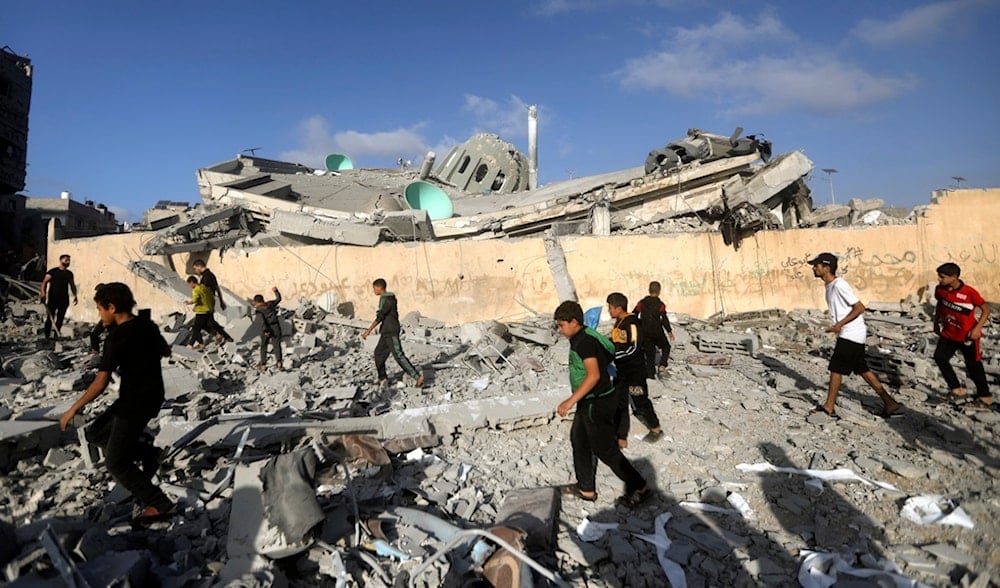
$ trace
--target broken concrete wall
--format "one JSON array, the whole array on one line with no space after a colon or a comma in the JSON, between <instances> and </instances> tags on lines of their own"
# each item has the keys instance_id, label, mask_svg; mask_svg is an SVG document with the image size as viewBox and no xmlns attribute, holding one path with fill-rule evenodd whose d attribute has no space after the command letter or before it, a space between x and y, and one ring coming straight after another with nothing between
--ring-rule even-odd
<instances>
[{"instance_id":1,"label":"broken concrete wall","mask_svg":"<svg viewBox=\"0 0 1000 588\"><path fill-rule=\"evenodd\" d=\"M946 261L956 261L962 268L962 278L979 289L988 300L1000 301L1000 242L995 228L1000 222L1000 188L939 191L916 224L861 228L827 228L760 232L746 239L738 252L724 245L718 232L699 234L559 237L582 306L603 306L608 291L620 290L636 301L651 279L663 282L663 298L672 311L703 318L721 311L738 312L770 308L826 308L822 289L805 262L820 251L832 251L842 259L839 273L850 281L864 301L899 301L935 280L934 268ZM375 277L384 277L399 297L401 314L413 311L454 324L490 319L515 320L533 312L550 313L560 301L541 236L531 238L380 244L376 248L326 245L224 250L204 257L225 288L249 297L278 285L290 306L297 297L315 300L332 294L339 303L352 303L360 318L372 318L376 301L369 286ZM134 233L52 242L48 246L54 260L60 253L70 253L81 294L81 306L71 307L70 316L84 321L97 320L89 296L97 282L123 281L133 288L141 306L154 308L154 315L183 310L181 305L130 273L125 264L130 258L163 262L163 258L141 256L141 245L149 233ZM195 253L173 255L173 267L186 268Z\"/></svg>"}]
</instances>

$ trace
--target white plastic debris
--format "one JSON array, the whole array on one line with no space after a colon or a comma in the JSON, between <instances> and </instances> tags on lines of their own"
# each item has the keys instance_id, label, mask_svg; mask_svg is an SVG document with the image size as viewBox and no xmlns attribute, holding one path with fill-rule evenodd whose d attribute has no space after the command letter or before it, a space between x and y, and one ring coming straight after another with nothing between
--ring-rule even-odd
<instances>
[{"instance_id":1,"label":"white plastic debris","mask_svg":"<svg viewBox=\"0 0 1000 588\"><path fill-rule=\"evenodd\" d=\"M678 504L691 510L696 510L704 512L712 512L739 516L741 513L737 510L720 507L712 504L700 502L683 501Z\"/></svg>"},{"instance_id":2,"label":"white plastic debris","mask_svg":"<svg viewBox=\"0 0 1000 588\"><path fill-rule=\"evenodd\" d=\"M670 512L662 512L654 521L654 534L637 534L639 538L653 544L656 548L658 560L670 583L673 588L686 588L686 578L683 568L676 562L668 558L666 554L672 544L666 533L666 524L672 516Z\"/></svg>"},{"instance_id":3,"label":"white plastic debris","mask_svg":"<svg viewBox=\"0 0 1000 588\"><path fill-rule=\"evenodd\" d=\"M607 531L617 529L619 523L600 523L592 521L585 516L576 529L577 533L581 540L588 542L592 542L601 538Z\"/></svg>"},{"instance_id":4,"label":"white plastic debris","mask_svg":"<svg viewBox=\"0 0 1000 588\"><path fill-rule=\"evenodd\" d=\"M862 568L853 567L838 554L802 550L802 561L798 575L799 584L804 588L828 588L838 581L838 574L843 574L859 578L870 578L876 576L891 580L896 588L918 588L922 585L899 574L899 570L893 562L882 559L879 563L884 569Z\"/></svg>"},{"instance_id":5,"label":"white plastic debris","mask_svg":"<svg viewBox=\"0 0 1000 588\"><path fill-rule=\"evenodd\" d=\"M490 377L482 377L470 381L471 388L477 391L484 391L489 386L490 382Z\"/></svg>"},{"instance_id":6,"label":"white plastic debris","mask_svg":"<svg viewBox=\"0 0 1000 588\"><path fill-rule=\"evenodd\" d=\"M739 494L732 491L727 497L727 501L735 508L744 519L751 520L755 519L755 514L745 499Z\"/></svg>"},{"instance_id":7,"label":"white plastic debris","mask_svg":"<svg viewBox=\"0 0 1000 588\"><path fill-rule=\"evenodd\" d=\"M803 475L827 481L858 481L868 485L873 485L890 491L901 492L898 488L890 484L869 479L859 475L847 468L842 468L830 470L822 470L782 467L778 467L766 462L754 464L737 464L736 469L743 472L750 472L759 473L772 472Z\"/></svg>"},{"instance_id":8,"label":"white plastic debris","mask_svg":"<svg viewBox=\"0 0 1000 588\"><path fill-rule=\"evenodd\" d=\"M936 524L961 526L970 529L974 529L974 523L964 510L950 499L940 495L922 495L908 498L902 507L901 514L906 519L919 524Z\"/></svg>"}]
</instances>

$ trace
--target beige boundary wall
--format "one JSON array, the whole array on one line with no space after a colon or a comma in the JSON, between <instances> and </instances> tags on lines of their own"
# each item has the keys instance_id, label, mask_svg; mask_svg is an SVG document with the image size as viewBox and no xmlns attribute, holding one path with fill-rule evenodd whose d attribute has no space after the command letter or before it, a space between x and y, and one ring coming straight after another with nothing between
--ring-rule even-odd
<instances>
[{"instance_id":1,"label":"beige boundary wall","mask_svg":"<svg viewBox=\"0 0 1000 588\"><path fill-rule=\"evenodd\" d=\"M603 304L608 292L623 291L633 303L644 294L649 280L658 280L665 286L662 296L670 310L702 318L715 314L774 308L825 308L822 286L805 262L820 251L830 251L841 257L840 272L855 287L863 301L897 302L935 282L934 268L949 260L962 266L962 277L991 301L1000 301L1000 189L968 189L938 192L918 224L863 228L809 229L761 232L744 240L738 251L724 245L720 233L594 237L564 237L560 240L580 301L585 308ZM290 305L295 298L314 300L333 295L338 302L352 302L359 318L372 319L376 302L370 286L372 280L382 276L399 298L401 314L414 310L450 324L486 319L513 321L535 313L550 314L559 301L541 237L503 240L471 240L379 245L375 248L321 245L176 255L171 260L180 273L189 272L191 260L203 256L225 287L249 298L257 292L269 297L271 285L277 285ZM127 260L141 258L141 243L150 236L146 232L49 242L50 267L60 253L70 253L82 300L69 316L84 321L97 320L90 294L98 282L121 281L131 285L141 306L153 308L154 317L185 308L127 270ZM163 263L162 257L147 258Z\"/></svg>"}]
</instances>

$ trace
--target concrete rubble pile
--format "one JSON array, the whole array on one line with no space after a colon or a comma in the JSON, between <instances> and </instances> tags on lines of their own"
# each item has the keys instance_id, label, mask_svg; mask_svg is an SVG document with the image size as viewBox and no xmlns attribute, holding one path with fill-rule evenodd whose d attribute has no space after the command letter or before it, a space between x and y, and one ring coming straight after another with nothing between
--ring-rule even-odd
<instances>
[{"instance_id":1,"label":"concrete rubble pile","mask_svg":"<svg viewBox=\"0 0 1000 588\"><path fill-rule=\"evenodd\" d=\"M561 499L557 486L573 480L567 420L555 416L555 406L569 394L566 378L568 343L553 331L549 315L511 325L493 321L451 326L413 312L403 318L403 346L430 383L423 389L411 388L390 362L390 385L376 385L369 340L358 337L369 321L326 311L307 301L284 301L285 371L257 370L258 337L248 317L221 316L236 342L194 351L181 346L186 316L172 315L158 320L175 351L163 366L168 401L150 427L163 456L158 482L180 505L180 514L147 530L130 528L131 502L102 467L100 452L83 441L80 426L60 433L57 420L92 379L96 362L85 337L90 325L69 322L55 347L38 343L41 316L30 302L13 302L6 320L0 398L0 567L9 586L82 585L239 586L537 586L661 586L685 582L693 586L804 585L957 585L986 587L1000 581L998 489L998 412L964 412L943 400L944 384L930 358L933 348L927 302L914 298L899 304L870 304L873 368L898 389L906 417L886 421L872 415L878 401L859 378L847 378L838 407L841 421L807 411L826 393L826 360L833 343L820 311L763 311L698 320L674 315L676 340L668 373L648 383L667 436L653 445L639 441L645 430L634 420L627 455L656 487L657 496L632 512L612 503L622 488L605 466L599 466L597 503ZM983 345L994 390L999 376L1000 322L989 323ZM943 509L951 524L918 524L905 515L910 501ZM110 389L86 415L97 415L116 395Z\"/></svg>"},{"instance_id":2,"label":"concrete rubble pile","mask_svg":"<svg viewBox=\"0 0 1000 588\"><path fill-rule=\"evenodd\" d=\"M424 241L467 237L498 238L539 234L554 229L557 233L606 235L632 232L721 231L727 244L738 248L742 239L759 231L823 226L880 225L914 221L913 213L883 208L881 199L853 199L847 204L815 207L806 181L815 166L802 151L791 151L771 157L771 143L753 136L741 137L741 127L728 137L690 128L686 137L649 152L644 166L558 182L529 189L530 165L525 156L497 135L479 133L451 150L439 163L430 152L419 169L354 169L345 155L330 154L325 170L247 155L197 170L202 205L182 215L164 216L148 227L154 234L142 247L147 256L226 248L236 244L271 247L292 244L338 243L370 247L386 241Z\"/></svg>"}]
</instances>

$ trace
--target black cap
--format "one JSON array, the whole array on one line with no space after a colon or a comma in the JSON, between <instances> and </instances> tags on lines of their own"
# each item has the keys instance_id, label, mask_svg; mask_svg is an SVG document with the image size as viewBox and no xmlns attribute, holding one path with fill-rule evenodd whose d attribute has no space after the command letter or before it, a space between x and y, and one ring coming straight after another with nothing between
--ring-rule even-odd
<instances>
[{"instance_id":1,"label":"black cap","mask_svg":"<svg viewBox=\"0 0 1000 588\"><path fill-rule=\"evenodd\" d=\"M834 254L827 252L819 254L814 258L808 262L810 266L819 263L824 264L830 267L832 272L836 273L838 262L838 258Z\"/></svg>"}]
</instances>

